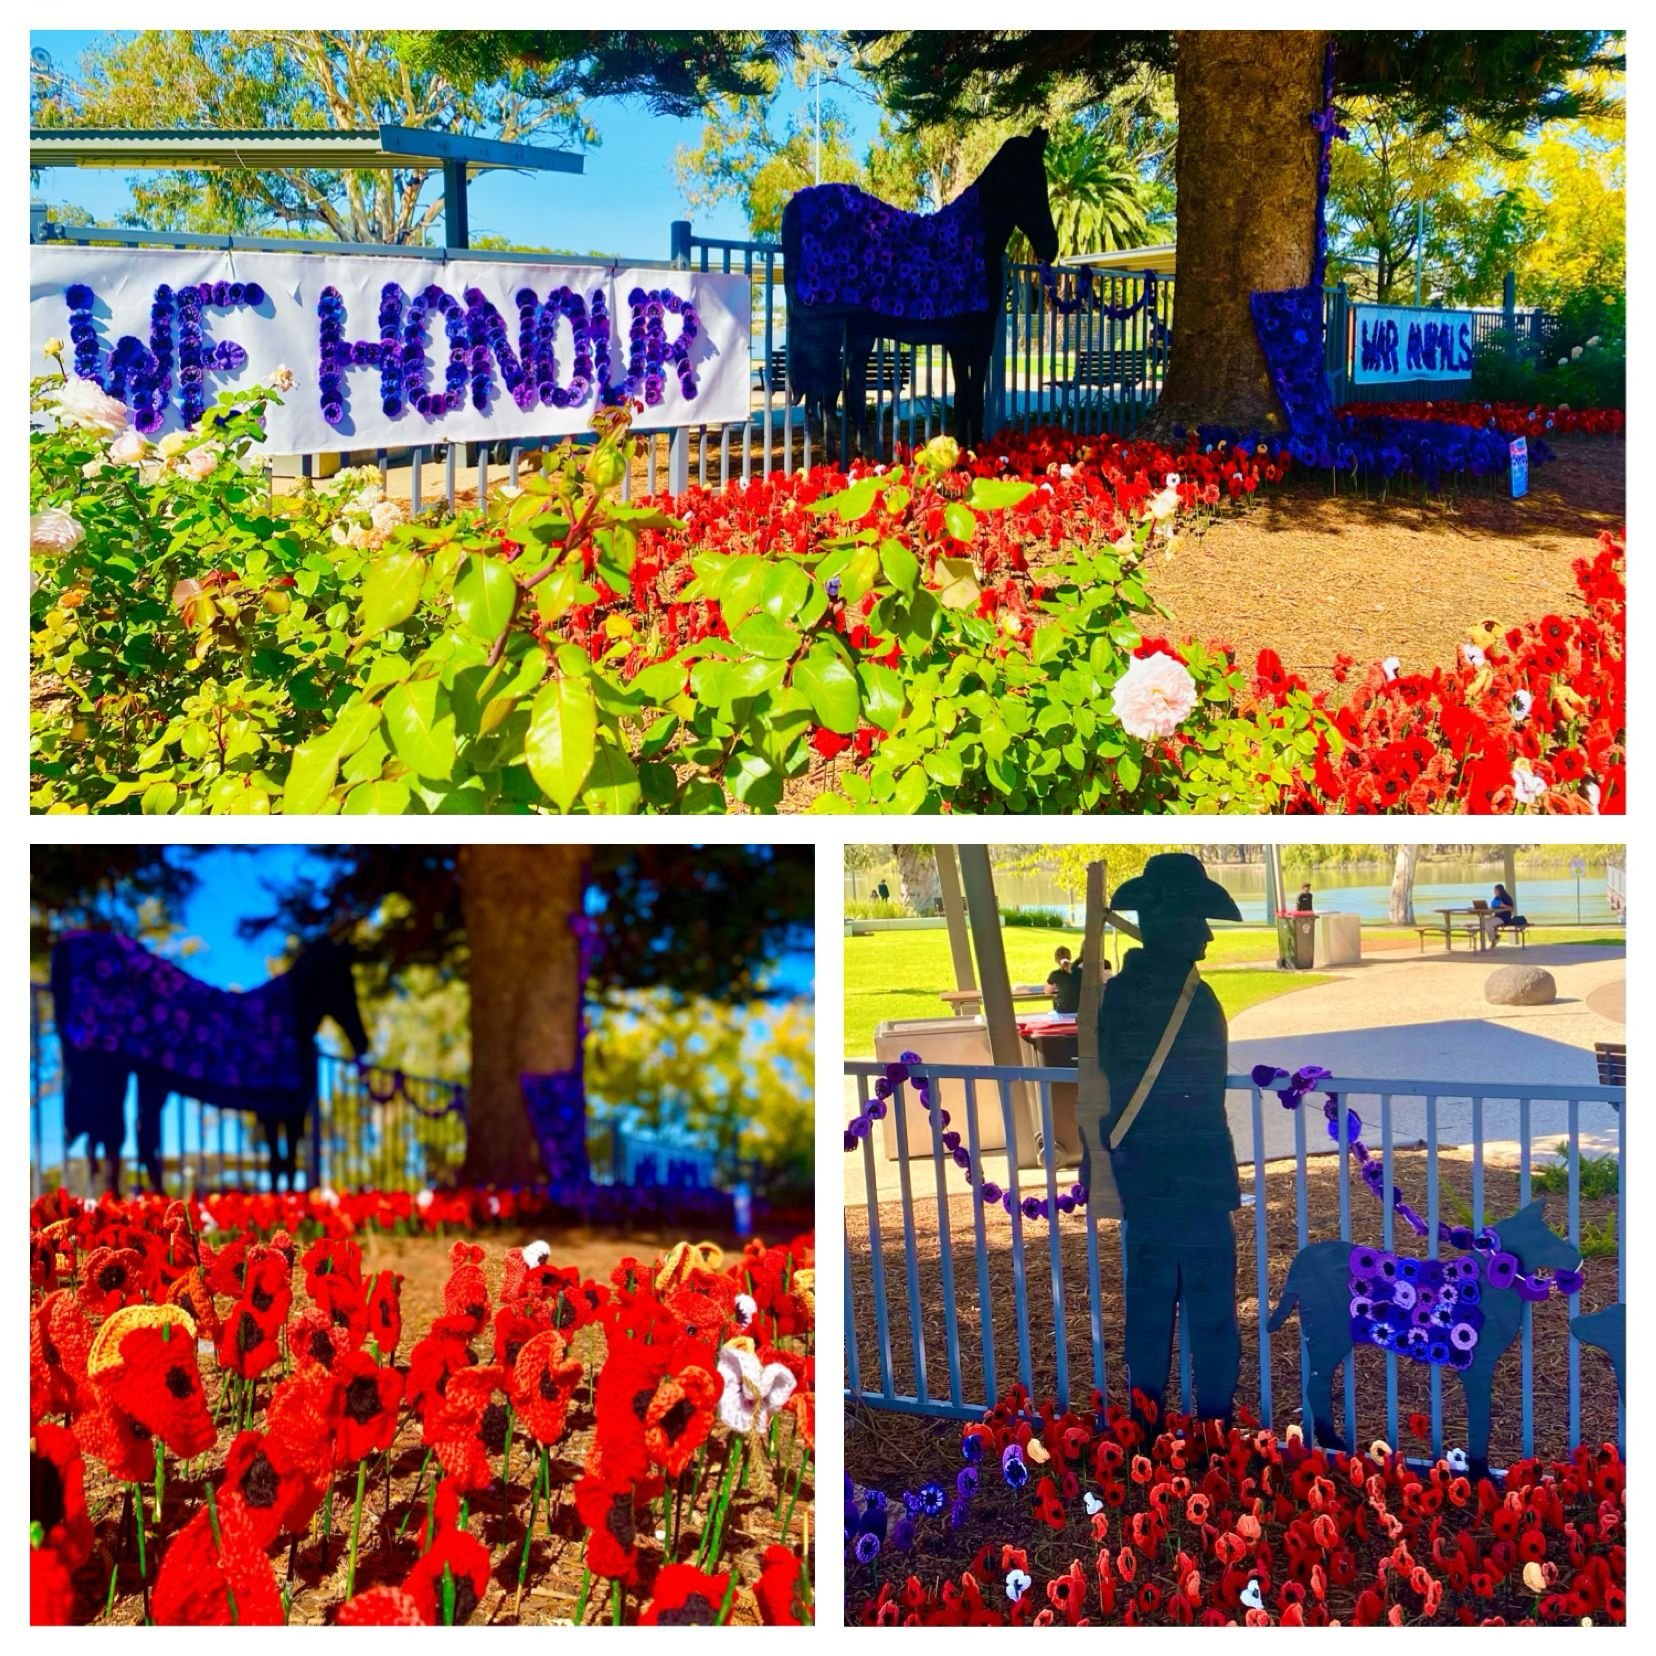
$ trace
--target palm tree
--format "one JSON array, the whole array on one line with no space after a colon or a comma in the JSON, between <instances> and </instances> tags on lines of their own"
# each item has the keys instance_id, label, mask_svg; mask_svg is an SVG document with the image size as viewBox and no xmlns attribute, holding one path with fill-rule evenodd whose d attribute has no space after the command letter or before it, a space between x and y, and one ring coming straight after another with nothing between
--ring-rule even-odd
<instances>
[{"instance_id":1,"label":"palm tree","mask_svg":"<svg viewBox=\"0 0 1656 1656\"><path fill-rule=\"evenodd\" d=\"M1045 156L1051 212L1062 250L1069 253L1108 251L1141 243L1148 225L1147 190L1124 149L1103 133L1070 116L1052 127ZM1020 234L1009 249L1009 259L1026 262L1033 258L1027 239Z\"/></svg>"}]
</instances>

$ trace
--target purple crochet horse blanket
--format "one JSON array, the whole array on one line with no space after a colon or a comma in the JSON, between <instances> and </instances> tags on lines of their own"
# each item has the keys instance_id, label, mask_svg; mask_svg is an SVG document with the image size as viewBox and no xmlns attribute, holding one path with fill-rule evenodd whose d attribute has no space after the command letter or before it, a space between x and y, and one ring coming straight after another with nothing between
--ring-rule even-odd
<instances>
[{"instance_id":1,"label":"purple crochet horse blanket","mask_svg":"<svg viewBox=\"0 0 1656 1656\"><path fill-rule=\"evenodd\" d=\"M976 184L933 216L905 212L847 184L831 184L802 189L792 199L799 213L801 262L795 289L803 304L865 307L880 316L928 321L989 310L989 292L981 202Z\"/></svg>"},{"instance_id":2,"label":"purple crochet horse blanket","mask_svg":"<svg viewBox=\"0 0 1656 1656\"><path fill-rule=\"evenodd\" d=\"M306 1085L307 1065L315 1060L298 1036L288 983L281 976L247 994L221 990L201 982L129 938L111 933L76 933L61 940L52 977L68 985L67 1007L58 1007L60 1040L68 1047L160 1066L180 1078L208 1087L263 1091L298 1091Z\"/></svg>"}]
</instances>

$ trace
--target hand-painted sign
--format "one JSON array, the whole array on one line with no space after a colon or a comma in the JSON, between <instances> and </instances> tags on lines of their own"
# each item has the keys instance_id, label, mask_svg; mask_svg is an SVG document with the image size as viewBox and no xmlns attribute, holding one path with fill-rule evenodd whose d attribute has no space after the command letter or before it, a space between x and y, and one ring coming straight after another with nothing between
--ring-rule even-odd
<instances>
[{"instance_id":1,"label":"hand-painted sign","mask_svg":"<svg viewBox=\"0 0 1656 1656\"><path fill-rule=\"evenodd\" d=\"M1513 498L1518 498L1526 494L1528 489L1528 467L1527 438L1520 436L1511 442L1509 451L1511 460L1511 490Z\"/></svg>"},{"instance_id":2,"label":"hand-painted sign","mask_svg":"<svg viewBox=\"0 0 1656 1656\"><path fill-rule=\"evenodd\" d=\"M94 380L132 409L135 426L148 437L196 424L222 390L266 381L285 367L295 382L266 416L270 445L275 452L298 453L579 434L600 404L628 399L644 404L640 425L655 428L746 422L749 412L750 285L744 276L687 271L461 259L439 262L384 256L76 248L31 248L30 335L36 361L49 339L68 340L61 359L70 375Z\"/></svg>"},{"instance_id":3,"label":"hand-painted sign","mask_svg":"<svg viewBox=\"0 0 1656 1656\"><path fill-rule=\"evenodd\" d=\"M1352 382L1370 384L1416 380L1462 380L1470 378L1473 364L1473 316L1471 312L1384 306L1358 305L1353 307L1356 333L1352 367Z\"/></svg>"}]
</instances>

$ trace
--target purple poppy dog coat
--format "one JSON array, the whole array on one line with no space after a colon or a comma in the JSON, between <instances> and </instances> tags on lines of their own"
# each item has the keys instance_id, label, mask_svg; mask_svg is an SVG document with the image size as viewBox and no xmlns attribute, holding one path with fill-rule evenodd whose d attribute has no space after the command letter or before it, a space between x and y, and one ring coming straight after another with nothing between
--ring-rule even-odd
<instances>
[{"instance_id":1,"label":"purple poppy dog coat","mask_svg":"<svg viewBox=\"0 0 1656 1656\"><path fill-rule=\"evenodd\" d=\"M1352 1343L1375 1346L1415 1361L1463 1369L1471 1366L1484 1318L1480 1305L1483 1288L1475 1256L1451 1260L1421 1260L1370 1247L1354 1246L1348 1259Z\"/></svg>"}]
</instances>

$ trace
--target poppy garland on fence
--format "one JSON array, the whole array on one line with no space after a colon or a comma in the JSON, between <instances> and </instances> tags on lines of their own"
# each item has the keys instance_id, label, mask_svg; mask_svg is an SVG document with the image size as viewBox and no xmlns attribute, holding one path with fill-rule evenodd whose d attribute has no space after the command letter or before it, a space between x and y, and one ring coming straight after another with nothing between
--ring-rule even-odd
<instances>
[{"instance_id":1,"label":"poppy garland on fence","mask_svg":"<svg viewBox=\"0 0 1656 1656\"><path fill-rule=\"evenodd\" d=\"M478 1244L454 1242L440 1311L418 1335L403 1327L401 1275L367 1269L356 1239L197 1230L186 1203L82 1204L57 1192L31 1207L30 1406L31 1620L35 1623L148 1620L169 1625L281 1624L298 1590L337 1625L462 1624L487 1602L489 1620L518 1612L526 1589L540 1602L532 1620L586 1621L799 1623L811 1619L810 1582L794 1516L809 1505L814 1443L814 1262L810 1236L726 1258L714 1244L682 1242L648 1260L624 1256L603 1279L553 1263L545 1242L508 1250L494 1262ZM299 1553L316 1552L316 1568L293 1573ZM88 1482L101 1494L96 1518L87 1511Z\"/></svg>"}]
</instances>

